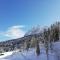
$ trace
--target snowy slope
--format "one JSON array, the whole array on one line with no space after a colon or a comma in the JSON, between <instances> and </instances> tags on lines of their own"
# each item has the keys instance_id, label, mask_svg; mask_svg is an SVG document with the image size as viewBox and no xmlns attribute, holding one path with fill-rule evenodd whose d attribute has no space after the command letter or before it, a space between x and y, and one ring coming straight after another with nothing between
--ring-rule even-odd
<instances>
[{"instance_id":1,"label":"snowy slope","mask_svg":"<svg viewBox=\"0 0 60 60\"><path fill-rule=\"evenodd\" d=\"M36 56L35 49L31 49L27 52L28 51L18 52L20 51L15 52L15 51L4 53L5 54L4 57L1 57L0 55L0 60L47 60L47 56L45 50L45 49L42 45L41 49L41 53L38 57L37 54ZM52 45L54 45L53 50L55 50L51 53L50 49L49 52L48 59L51 60L60 60L60 42L57 42Z\"/></svg>"}]
</instances>

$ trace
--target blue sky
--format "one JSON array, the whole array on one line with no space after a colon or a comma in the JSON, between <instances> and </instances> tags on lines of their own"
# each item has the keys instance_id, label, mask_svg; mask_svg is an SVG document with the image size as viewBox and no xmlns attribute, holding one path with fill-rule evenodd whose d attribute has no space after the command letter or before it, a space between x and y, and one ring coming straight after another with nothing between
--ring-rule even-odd
<instances>
[{"instance_id":1,"label":"blue sky","mask_svg":"<svg viewBox=\"0 0 60 60\"><path fill-rule=\"evenodd\" d=\"M0 41L11 39L16 38L14 37L18 38L23 36L27 30L28 30L33 26L39 25L42 26L48 26L58 20L59 22L60 20L60 0L0 0ZM19 35L23 34L22 35L22 36Z\"/></svg>"}]
</instances>

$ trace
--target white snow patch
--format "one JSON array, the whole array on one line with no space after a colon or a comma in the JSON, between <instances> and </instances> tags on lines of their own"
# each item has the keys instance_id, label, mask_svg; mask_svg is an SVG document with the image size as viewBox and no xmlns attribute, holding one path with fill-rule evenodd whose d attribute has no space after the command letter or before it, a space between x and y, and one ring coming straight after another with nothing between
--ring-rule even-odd
<instances>
[{"instance_id":1,"label":"white snow patch","mask_svg":"<svg viewBox=\"0 0 60 60\"><path fill-rule=\"evenodd\" d=\"M16 51L12 52L3 53L6 55L0 56L0 60L47 60L47 56L45 50L45 48L43 47L41 47L41 53L38 57L37 54L36 56L35 49L30 49L29 51L25 51L21 52L18 51L14 52ZM50 50L49 49L48 58L50 60L60 60L60 42L57 42L53 44L54 46L53 50L54 49L53 53L52 54Z\"/></svg>"}]
</instances>

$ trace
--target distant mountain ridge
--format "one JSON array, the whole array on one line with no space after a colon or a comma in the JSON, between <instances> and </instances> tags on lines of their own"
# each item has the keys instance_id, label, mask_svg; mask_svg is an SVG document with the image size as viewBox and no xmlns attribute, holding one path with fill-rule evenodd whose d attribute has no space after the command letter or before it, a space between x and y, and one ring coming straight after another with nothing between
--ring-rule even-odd
<instances>
[{"instance_id":1,"label":"distant mountain ridge","mask_svg":"<svg viewBox=\"0 0 60 60\"><path fill-rule=\"evenodd\" d=\"M36 38L39 37L40 34L34 34L32 35L24 36L24 37L16 39L9 40L1 42L0 43L0 51L1 49L5 51L10 51L15 49L19 49L24 46L24 42L28 40L31 40L34 35Z\"/></svg>"}]
</instances>

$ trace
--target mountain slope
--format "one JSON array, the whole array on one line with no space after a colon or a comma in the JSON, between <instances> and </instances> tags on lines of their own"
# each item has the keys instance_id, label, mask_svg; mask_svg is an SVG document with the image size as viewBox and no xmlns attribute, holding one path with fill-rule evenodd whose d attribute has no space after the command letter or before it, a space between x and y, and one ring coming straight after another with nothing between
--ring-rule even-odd
<instances>
[{"instance_id":1,"label":"mountain slope","mask_svg":"<svg viewBox=\"0 0 60 60\"><path fill-rule=\"evenodd\" d=\"M11 55L7 55L6 57L0 59L1 60L47 60L46 51L45 53L45 49L42 45L41 47L41 53L38 57L35 53L35 49L29 49L29 51L21 51L23 52L16 51L12 51L12 54ZM54 50L52 54L50 50L49 51L48 59L51 60L60 60L60 42L56 42L52 44L54 45L53 48L55 51ZM56 53L57 52L59 53Z\"/></svg>"}]
</instances>

